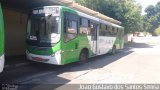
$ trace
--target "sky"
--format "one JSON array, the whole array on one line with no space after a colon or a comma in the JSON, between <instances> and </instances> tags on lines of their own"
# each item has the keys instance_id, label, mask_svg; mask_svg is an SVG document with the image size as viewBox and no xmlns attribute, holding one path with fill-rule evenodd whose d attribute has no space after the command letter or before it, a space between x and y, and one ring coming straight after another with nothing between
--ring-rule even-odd
<instances>
[{"instance_id":1,"label":"sky","mask_svg":"<svg viewBox=\"0 0 160 90\"><path fill-rule=\"evenodd\" d=\"M146 7L150 5L154 5L159 1L160 1L160 0L140 0L136 0L138 4L139 2L141 4L143 8L142 11L143 11L142 14L146 14L145 13L144 11Z\"/></svg>"}]
</instances>

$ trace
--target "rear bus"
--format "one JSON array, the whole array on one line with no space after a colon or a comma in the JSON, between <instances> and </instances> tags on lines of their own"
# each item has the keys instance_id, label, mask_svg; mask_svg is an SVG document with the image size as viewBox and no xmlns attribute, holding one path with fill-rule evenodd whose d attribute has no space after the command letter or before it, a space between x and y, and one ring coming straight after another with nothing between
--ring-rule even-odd
<instances>
[{"instance_id":1,"label":"rear bus","mask_svg":"<svg viewBox=\"0 0 160 90\"><path fill-rule=\"evenodd\" d=\"M4 67L4 28L3 19L3 15L1 5L0 3L0 72L2 72Z\"/></svg>"}]
</instances>

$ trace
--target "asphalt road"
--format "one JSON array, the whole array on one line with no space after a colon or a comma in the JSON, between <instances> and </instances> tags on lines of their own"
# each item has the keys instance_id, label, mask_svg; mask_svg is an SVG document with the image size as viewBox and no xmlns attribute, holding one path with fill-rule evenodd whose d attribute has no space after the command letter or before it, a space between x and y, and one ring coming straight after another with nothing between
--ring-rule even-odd
<instances>
[{"instance_id":1,"label":"asphalt road","mask_svg":"<svg viewBox=\"0 0 160 90\"><path fill-rule=\"evenodd\" d=\"M84 64L73 63L68 65L60 66L51 65L38 63L32 63L26 66L22 66L15 68L11 68L8 70L4 70L4 72L0 74L0 83L4 84L3 88L4 87L18 88L18 90L48 90L52 90L56 88L59 88L63 86L63 84L67 84L98 83L108 83L113 84L122 83L120 84L127 83L150 83L148 84L155 83L160 83L160 66L159 68L160 62L160 52L159 54L160 48L160 43L159 45L154 43L154 44L150 43L146 44L147 43L130 43L126 45L124 50L113 55L108 54L92 58L90 58L88 62ZM14 84L14 86L10 85Z\"/></svg>"}]
</instances>

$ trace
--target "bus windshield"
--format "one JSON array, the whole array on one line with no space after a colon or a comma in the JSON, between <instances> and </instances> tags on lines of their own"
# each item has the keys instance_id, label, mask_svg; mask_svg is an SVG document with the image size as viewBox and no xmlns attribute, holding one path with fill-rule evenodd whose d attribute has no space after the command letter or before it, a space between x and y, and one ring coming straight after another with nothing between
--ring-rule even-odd
<instances>
[{"instance_id":1,"label":"bus windshield","mask_svg":"<svg viewBox=\"0 0 160 90\"><path fill-rule=\"evenodd\" d=\"M58 39L57 41L57 35L58 37L60 32L59 31L58 25L59 27L59 17L57 16L51 16L53 15L46 16L42 16L34 15L28 20L27 33L27 39L30 40L35 41L39 41L39 43L55 43L59 41Z\"/></svg>"}]
</instances>

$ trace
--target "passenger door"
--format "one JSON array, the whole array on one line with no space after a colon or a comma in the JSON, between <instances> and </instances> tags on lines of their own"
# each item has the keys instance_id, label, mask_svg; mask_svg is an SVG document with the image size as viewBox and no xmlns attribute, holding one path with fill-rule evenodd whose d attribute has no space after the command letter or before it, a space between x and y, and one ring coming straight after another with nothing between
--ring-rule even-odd
<instances>
[{"instance_id":1,"label":"passenger door","mask_svg":"<svg viewBox=\"0 0 160 90\"><path fill-rule=\"evenodd\" d=\"M98 31L98 24L95 23L91 23L91 49L93 53L94 56L97 55L97 41L98 35L97 37L98 33L97 35Z\"/></svg>"}]
</instances>

